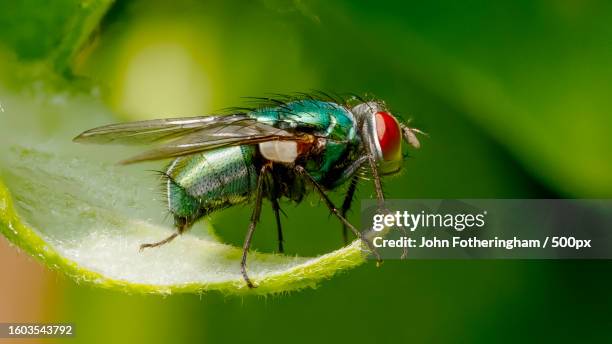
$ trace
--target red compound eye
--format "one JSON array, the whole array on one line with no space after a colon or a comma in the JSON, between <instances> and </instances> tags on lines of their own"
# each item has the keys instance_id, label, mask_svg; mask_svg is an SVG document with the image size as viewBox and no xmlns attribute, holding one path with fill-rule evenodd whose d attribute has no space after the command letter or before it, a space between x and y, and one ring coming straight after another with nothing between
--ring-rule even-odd
<instances>
[{"instance_id":1,"label":"red compound eye","mask_svg":"<svg viewBox=\"0 0 612 344\"><path fill-rule=\"evenodd\" d=\"M375 114L377 136L383 155L384 160L388 161L401 159L401 133L399 125L396 119L388 112L381 111Z\"/></svg>"}]
</instances>

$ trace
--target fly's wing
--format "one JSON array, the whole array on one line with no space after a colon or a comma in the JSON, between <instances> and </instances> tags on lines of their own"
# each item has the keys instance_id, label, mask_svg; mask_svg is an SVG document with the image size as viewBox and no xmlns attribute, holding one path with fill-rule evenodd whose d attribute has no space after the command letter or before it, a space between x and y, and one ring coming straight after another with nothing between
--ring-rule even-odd
<instances>
[{"instance_id":1,"label":"fly's wing","mask_svg":"<svg viewBox=\"0 0 612 344\"><path fill-rule=\"evenodd\" d=\"M182 156L228 146L247 144L253 144L272 140L311 141L312 135L294 133L265 124L245 115L229 115L227 116L218 116L166 119L144 121L110 125L92 129L85 132L75 138L75 142L102 143L133 144L162 143L161 146L120 162L124 164Z\"/></svg>"},{"instance_id":2,"label":"fly's wing","mask_svg":"<svg viewBox=\"0 0 612 344\"><path fill-rule=\"evenodd\" d=\"M75 137L73 141L81 143L114 144L148 144L163 141L167 141L181 137L205 128L211 129L233 124L252 121L250 117L240 114L235 115L219 116L204 116L180 118L174 118L151 120L140 121L107 125L88 130Z\"/></svg>"},{"instance_id":3,"label":"fly's wing","mask_svg":"<svg viewBox=\"0 0 612 344\"><path fill-rule=\"evenodd\" d=\"M177 140L168 143L156 148L122 161L119 163L126 164L188 155L218 148L237 145L254 144L267 141L281 140L288 141L311 141L311 135L299 135L261 123L254 120L249 122L244 122L213 128L215 129L201 129L193 132Z\"/></svg>"}]
</instances>

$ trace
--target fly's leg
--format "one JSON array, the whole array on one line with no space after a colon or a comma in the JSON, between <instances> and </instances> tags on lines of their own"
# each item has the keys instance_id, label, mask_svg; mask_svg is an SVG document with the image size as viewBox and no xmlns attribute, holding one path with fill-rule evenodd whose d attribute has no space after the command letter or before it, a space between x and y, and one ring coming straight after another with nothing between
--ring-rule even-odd
<instances>
[{"instance_id":1,"label":"fly's leg","mask_svg":"<svg viewBox=\"0 0 612 344\"><path fill-rule=\"evenodd\" d=\"M280 253L284 253L283 240L283 236L280 215L280 207L278 201L278 199L275 194L271 199L272 206L275 216L276 224L277 228L278 244L278 252Z\"/></svg>"},{"instance_id":2,"label":"fly's leg","mask_svg":"<svg viewBox=\"0 0 612 344\"><path fill-rule=\"evenodd\" d=\"M382 183L378 171L375 159L372 155L368 155L368 159L370 166L373 178L377 196L378 209L386 214L390 214L390 210L385 207L384 201L384 193L382 187ZM405 259L408 254L408 247L404 246L402 250L402 254L400 258ZM403 234L407 236L408 234L405 227L400 227Z\"/></svg>"},{"instance_id":3,"label":"fly's leg","mask_svg":"<svg viewBox=\"0 0 612 344\"><path fill-rule=\"evenodd\" d=\"M368 160L370 167L373 179L376 192L378 207L379 211L389 215L390 211L385 207L384 201L385 202L381 179L378 171L377 164L373 155L368 153ZM408 249L405 245L402 250L402 254L400 258L403 259L407 257ZM406 228L400 227L404 235L407 236Z\"/></svg>"},{"instance_id":4,"label":"fly's leg","mask_svg":"<svg viewBox=\"0 0 612 344\"><path fill-rule=\"evenodd\" d=\"M166 238L160 241L153 243L151 243L141 244L139 250L142 251L146 248L150 248L157 247L161 246L170 242L180 234L176 232Z\"/></svg>"},{"instance_id":5,"label":"fly's leg","mask_svg":"<svg viewBox=\"0 0 612 344\"><path fill-rule=\"evenodd\" d=\"M265 175L268 171L269 165L264 165L261 169L257 181L257 185L255 202L255 206L252 214L251 219L243 247L243 252L241 262L241 272L246 283L249 288L253 288L255 287L249 278L246 269L246 262L248 253L256 226L260 218L263 195L263 184Z\"/></svg>"},{"instance_id":6,"label":"fly's leg","mask_svg":"<svg viewBox=\"0 0 612 344\"><path fill-rule=\"evenodd\" d=\"M170 242L174 239L179 235L183 233L187 227L187 223L186 219L182 218L180 218L176 220L177 231L166 238L160 241L154 243L150 243L142 244L140 246L139 251L143 251L146 248L150 248L157 247L161 246Z\"/></svg>"},{"instance_id":7,"label":"fly's leg","mask_svg":"<svg viewBox=\"0 0 612 344\"><path fill-rule=\"evenodd\" d=\"M271 171L270 176L273 177L269 179L268 182L270 186L268 191L269 193L269 198L271 202L272 208L274 212L276 222L278 243L278 253L284 253L284 247L283 245L284 241L283 237L281 221L280 216L281 209L278 201L280 197L279 192L279 186L276 180L278 179L273 176L273 171Z\"/></svg>"},{"instance_id":8,"label":"fly's leg","mask_svg":"<svg viewBox=\"0 0 612 344\"><path fill-rule=\"evenodd\" d=\"M366 151L367 151L366 157L369 164L373 179L377 198L378 208L380 209L384 209L384 195L380 176L378 172L378 168L374 154L375 149L374 144L371 137L366 136L361 137L364 139ZM367 132L369 126L367 120L364 124L364 131Z\"/></svg>"},{"instance_id":9,"label":"fly's leg","mask_svg":"<svg viewBox=\"0 0 612 344\"><path fill-rule=\"evenodd\" d=\"M420 130L415 128L411 128L404 124L400 124L404 141L409 145L417 149L421 146L416 134L420 134L423 135L428 136L428 134ZM404 247L402 254L401 259L405 259L407 256L407 247ZM407 231L403 226L401 228L405 236L407 235Z\"/></svg>"},{"instance_id":10,"label":"fly's leg","mask_svg":"<svg viewBox=\"0 0 612 344\"><path fill-rule=\"evenodd\" d=\"M364 155L358 159L350 165L343 171L339 180L343 181L349 179L351 179L348 190L347 189L347 194L343 202L341 215L346 218L346 214L351 206L354 195L359 178L356 174L358 171L365 163L368 159L368 155ZM342 233L343 239L345 246L348 242L348 231L347 226L343 224ZM332 188L338 186L339 184L331 186Z\"/></svg>"},{"instance_id":11,"label":"fly's leg","mask_svg":"<svg viewBox=\"0 0 612 344\"><path fill-rule=\"evenodd\" d=\"M376 162L374 156L370 154L368 156L368 160L370 167L373 179L376 192L378 205L379 209L384 209L384 195L381 181Z\"/></svg>"},{"instance_id":12,"label":"fly's leg","mask_svg":"<svg viewBox=\"0 0 612 344\"><path fill-rule=\"evenodd\" d=\"M354 227L350 222L343 217L338 209L327 195L322 187L302 166L296 165L295 168L296 172L306 177L306 178L314 187L316 191L320 194L330 211L346 226L354 233L356 237L366 244L370 250L376 257L377 263L381 263L382 260L378 252L371 242L362 236L361 232Z\"/></svg>"},{"instance_id":13,"label":"fly's leg","mask_svg":"<svg viewBox=\"0 0 612 344\"><path fill-rule=\"evenodd\" d=\"M351 180L345 197L342 205L341 212L342 217L346 218L346 214L350 209L354 196L359 178L358 176L354 176ZM348 230L347 226L343 223L342 233L344 244L347 245L348 243Z\"/></svg>"}]
</instances>

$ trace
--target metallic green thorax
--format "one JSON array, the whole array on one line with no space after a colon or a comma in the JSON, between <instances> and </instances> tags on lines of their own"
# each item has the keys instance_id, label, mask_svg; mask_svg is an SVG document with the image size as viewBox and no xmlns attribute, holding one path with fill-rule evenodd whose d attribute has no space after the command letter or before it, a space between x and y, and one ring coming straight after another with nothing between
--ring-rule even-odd
<instances>
[{"instance_id":1,"label":"metallic green thorax","mask_svg":"<svg viewBox=\"0 0 612 344\"><path fill-rule=\"evenodd\" d=\"M356 124L352 113L344 107L334 103L314 100L302 100L289 103L284 106L262 109L251 113L250 115L262 122L286 130L292 129L326 138L325 148L321 155L304 162L304 167L317 181L328 185L341 183L344 181L336 181L331 182L325 180L334 169L343 167L341 161L353 146L357 146Z\"/></svg>"},{"instance_id":2,"label":"metallic green thorax","mask_svg":"<svg viewBox=\"0 0 612 344\"><path fill-rule=\"evenodd\" d=\"M355 127L353 115L345 108L335 103L311 100L301 100L289 103L282 107L266 108L251 112L250 115L260 121L278 128L285 129L292 128L326 137L330 140L341 141L345 143L355 138Z\"/></svg>"},{"instance_id":3,"label":"metallic green thorax","mask_svg":"<svg viewBox=\"0 0 612 344\"><path fill-rule=\"evenodd\" d=\"M168 168L166 174L168 178L167 189L169 210L177 217L186 219L190 222L213 211L246 201L256 187L258 170L262 162L256 145L243 145L218 149L175 159ZM262 122L284 130L311 134L317 137L325 138L324 145L318 153L304 157L299 162L320 183L330 188L344 182L341 171L354 160L359 139L356 134L355 119L347 109L334 103L312 100L301 100L275 107L266 107L249 113L248 115Z\"/></svg>"}]
</instances>

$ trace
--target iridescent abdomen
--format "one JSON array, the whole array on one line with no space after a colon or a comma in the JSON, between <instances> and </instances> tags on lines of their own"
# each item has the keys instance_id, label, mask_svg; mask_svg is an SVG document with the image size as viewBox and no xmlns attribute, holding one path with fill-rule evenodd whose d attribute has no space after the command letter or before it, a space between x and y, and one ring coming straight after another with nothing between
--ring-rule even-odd
<instances>
[{"instance_id":1,"label":"iridescent abdomen","mask_svg":"<svg viewBox=\"0 0 612 344\"><path fill-rule=\"evenodd\" d=\"M257 174L254 161L256 152L256 146L236 146L223 148L189 156L177 158L168 168L167 173L168 179L167 184L168 206L171 213L178 217L193 218L205 215L213 211L246 201L250 193L255 189L257 181Z\"/></svg>"}]
</instances>

